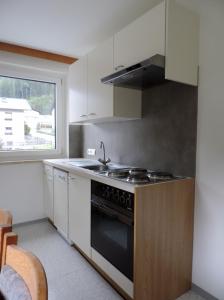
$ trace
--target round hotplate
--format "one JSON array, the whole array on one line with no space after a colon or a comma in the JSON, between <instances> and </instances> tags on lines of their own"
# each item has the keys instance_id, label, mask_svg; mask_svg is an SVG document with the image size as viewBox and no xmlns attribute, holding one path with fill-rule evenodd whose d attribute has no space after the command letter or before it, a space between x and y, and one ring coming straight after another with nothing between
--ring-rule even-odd
<instances>
[{"instance_id":1,"label":"round hotplate","mask_svg":"<svg viewBox=\"0 0 224 300\"><path fill-rule=\"evenodd\" d=\"M115 178L121 178L119 179L126 178L129 174L129 169L117 169L115 170L110 170L106 172L106 174L108 177Z\"/></svg>"},{"instance_id":2,"label":"round hotplate","mask_svg":"<svg viewBox=\"0 0 224 300\"><path fill-rule=\"evenodd\" d=\"M129 174L132 176L147 176L147 171L148 173L147 169L141 168L132 168L129 170Z\"/></svg>"},{"instance_id":3,"label":"round hotplate","mask_svg":"<svg viewBox=\"0 0 224 300\"><path fill-rule=\"evenodd\" d=\"M126 180L127 182L136 184L141 183L149 183L150 181L149 177L147 176L142 177L144 176L128 176Z\"/></svg>"},{"instance_id":4,"label":"round hotplate","mask_svg":"<svg viewBox=\"0 0 224 300\"><path fill-rule=\"evenodd\" d=\"M158 171L153 171L151 172L152 171L148 172L148 176L150 179L151 180L166 180L173 179L173 175L171 173Z\"/></svg>"}]
</instances>

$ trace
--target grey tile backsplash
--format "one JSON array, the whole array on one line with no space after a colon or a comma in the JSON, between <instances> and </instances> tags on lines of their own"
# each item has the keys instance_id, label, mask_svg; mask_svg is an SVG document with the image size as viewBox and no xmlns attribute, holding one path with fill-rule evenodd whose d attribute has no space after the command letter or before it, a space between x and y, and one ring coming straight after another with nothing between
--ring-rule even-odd
<instances>
[{"instance_id":1,"label":"grey tile backsplash","mask_svg":"<svg viewBox=\"0 0 224 300\"><path fill-rule=\"evenodd\" d=\"M80 156L87 157L86 152L87 148L97 148L96 158L103 156L99 146L101 140L105 142L106 154L112 161L135 166L142 167L154 170L160 170L169 171L177 175L188 176L195 176L197 122L197 88L173 82L169 82L165 84L149 88L143 92L143 116L140 120L116 122L97 124L86 126L70 126L70 147L72 156Z\"/></svg>"},{"instance_id":2,"label":"grey tile backsplash","mask_svg":"<svg viewBox=\"0 0 224 300\"><path fill-rule=\"evenodd\" d=\"M69 128L69 157L77 158L82 157L82 135L81 126L74 125L70 125Z\"/></svg>"}]
</instances>

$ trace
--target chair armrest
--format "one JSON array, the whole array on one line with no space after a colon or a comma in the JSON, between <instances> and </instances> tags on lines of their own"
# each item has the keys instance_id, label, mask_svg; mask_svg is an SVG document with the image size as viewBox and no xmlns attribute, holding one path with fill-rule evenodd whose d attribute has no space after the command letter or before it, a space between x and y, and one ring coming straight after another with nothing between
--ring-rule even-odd
<instances>
[{"instance_id":1,"label":"chair armrest","mask_svg":"<svg viewBox=\"0 0 224 300\"><path fill-rule=\"evenodd\" d=\"M7 247L10 245L17 245L18 238L17 234L16 234L13 232L7 232L9 233L5 233L3 239L3 246L2 248L1 263L3 267L6 263L6 255Z\"/></svg>"},{"instance_id":2,"label":"chair armrest","mask_svg":"<svg viewBox=\"0 0 224 300\"><path fill-rule=\"evenodd\" d=\"M12 215L9 211L1 209L0 210L0 225L8 225L8 226L12 225Z\"/></svg>"},{"instance_id":3,"label":"chair armrest","mask_svg":"<svg viewBox=\"0 0 224 300\"><path fill-rule=\"evenodd\" d=\"M11 226L4 225L0 226L0 268L1 270L2 262L3 246L4 240L4 235L12 231L12 226Z\"/></svg>"}]
</instances>

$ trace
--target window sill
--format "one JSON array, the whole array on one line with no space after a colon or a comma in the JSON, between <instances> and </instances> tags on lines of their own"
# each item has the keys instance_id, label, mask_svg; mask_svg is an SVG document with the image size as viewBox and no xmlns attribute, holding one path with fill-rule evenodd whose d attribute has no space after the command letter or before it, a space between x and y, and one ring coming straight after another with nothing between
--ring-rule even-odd
<instances>
[{"instance_id":1,"label":"window sill","mask_svg":"<svg viewBox=\"0 0 224 300\"><path fill-rule=\"evenodd\" d=\"M17 160L13 161L14 160L10 161L0 161L0 165L16 164L32 163L38 163L44 161L42 160Z\"/></svg>"},{"instance_id":2,"label":"window sill","mask_svg":"<svg viewBox=\"0 0 224 300\"><path fill-rule=\"evenodd\" d=\"M53 150L51 151L27 151L7 152L0 152L0 164L20 163L24 163L29 162L27 163L36 162L40 162L46 159L66 158L66 154L62 151L61 152L57 150Z\"/></svg>"}]
</instances>

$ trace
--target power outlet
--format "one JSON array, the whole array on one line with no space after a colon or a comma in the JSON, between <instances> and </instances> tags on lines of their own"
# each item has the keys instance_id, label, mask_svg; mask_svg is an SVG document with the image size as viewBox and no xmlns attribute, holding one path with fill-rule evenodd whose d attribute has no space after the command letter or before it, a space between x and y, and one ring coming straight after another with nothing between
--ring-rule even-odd
<instances>
[{"instance_id":1,"label":"power outlet","mask_svg":"<svg viewBox=\"0 0 224 300\"><path fill-rule=\"evenodd\" d=\"M96 155L96 149L87 149L87 155L94 156Z\"/></svg>"}]
</instances>

